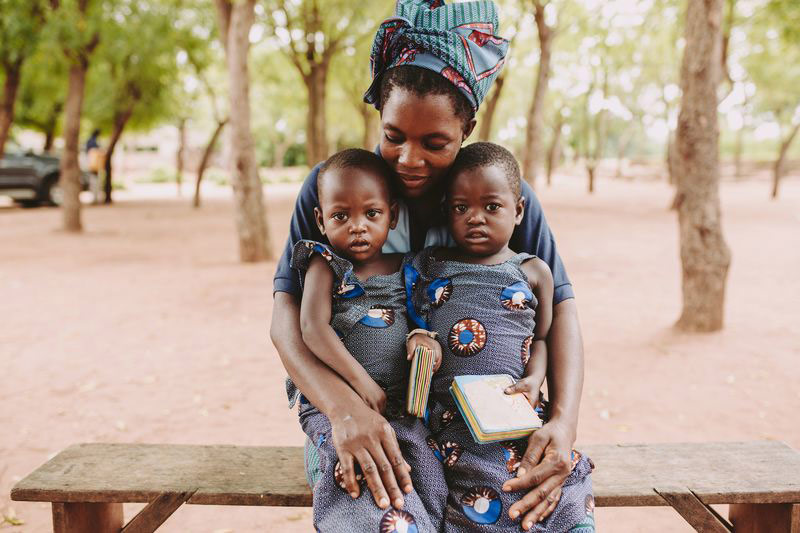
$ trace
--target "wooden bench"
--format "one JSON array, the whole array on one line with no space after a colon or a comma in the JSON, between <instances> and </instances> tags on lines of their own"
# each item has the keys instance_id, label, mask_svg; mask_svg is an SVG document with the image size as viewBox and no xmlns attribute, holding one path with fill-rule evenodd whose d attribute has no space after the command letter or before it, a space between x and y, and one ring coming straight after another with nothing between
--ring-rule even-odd
<instances>
[{"instance_id":1,"label":"wooden bench","mask_svg":"<svg viewBox=\"0 0 800 533\"><path fill-rule=\"evenodd\" d=\"M11 491L13 501L52 502L54 531L60 533L154 532L181 504L212 505L311 506L311 494L305 482L302 448L125 444L79 444L66 449L18 483ZM725 443L617 445L583 446L597 466L593 476L596 505L602 507L639 506L672 506L695 530L705 532L800 533L800 453L779 442L733 442ZM122 503L148 503L126 526L123 520ZM730 504L729 522L715 511L710 504Z\"/></svg>"}]
</instances>

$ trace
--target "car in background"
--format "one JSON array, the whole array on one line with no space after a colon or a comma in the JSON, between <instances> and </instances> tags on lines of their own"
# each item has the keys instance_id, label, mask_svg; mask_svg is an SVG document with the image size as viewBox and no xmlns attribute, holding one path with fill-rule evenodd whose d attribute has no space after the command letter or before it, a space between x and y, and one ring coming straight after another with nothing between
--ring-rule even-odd
<instances>
[{"instance_id":1,"label":"car in background","mask_svg":"<svg viewBox=\"0 0 800 533\"><path fill-rule=\"evenodd\" d=\"M10 196L13 201L24 206L47 205L60 205L63 199L63 194L58 184L60 159L50 155L37 155L30 151L24 152L17 146L12 143L7 143L4 156L0 160L0 195ZM94 175L81 171L81 190L89 190L92 181L97 179Z\"/></svg>"}]
</instances>

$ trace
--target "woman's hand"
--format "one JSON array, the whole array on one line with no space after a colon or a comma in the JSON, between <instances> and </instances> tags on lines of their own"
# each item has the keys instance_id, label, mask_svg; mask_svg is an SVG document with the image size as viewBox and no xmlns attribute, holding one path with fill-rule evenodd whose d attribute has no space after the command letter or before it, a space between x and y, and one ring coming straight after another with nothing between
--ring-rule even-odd
<instances>
[{"instance_id":1,"label":"woman's hand","mask_svg":"<svg viewBox=\"0 0 800 533\"><path fill-rule=\"evenodd\" d=\"M442 359L442 350L441 346L437 340L430 337L423 333L417 333L412 335L407 342L407 360L412 360L414 352L418 346L425 346L433 352L433 372L437 371L441 365Z\"/></svg>"},{"instance_id":2,"label":"woman's hand","mask_svg":"<svg viewBox=\"0 0 800 533\"><path fill-rule=\"evenodd\" d=\"M571 471L572 433L567 425L556 420L551 420L540 429L534 432L529 439L527 450L522 460L516 477L503 484L503 491L516 491L530 489L528 493L508 509L511 520L523 515L522 526L524 530L531 528L533 524L547 517L555 508L561 493L561 486Z\"/></svg>"},{"instance_id":3,"label":"woman's hand","mask_svg":"<svg viewBox=\"0 0 800 533\"><path fill-rule=\"evenodd\" d=\"M410 467L403 458L394 431L384 417L360 402L354 402L348 412L331 417L333 443L338 455L346 488L353 499L360 495L360 488L355 476L354 466L356 461L360 466L376 504L382 509L389 507L390 501L395 508L401 509L404 504L403 492L410 493L413 489L411 479L409 475Z\"/></svg>"},{"instance_id":4,"label":"woman's hand","mask_svg":"<svg viewBox=\"0 0 800 533\"><path fill-rule=\"evenodd\" d=\"M528 376L520 379L515 383L504 390L505 394L523 393L530 403L535 409L540 403L540 393L541 387L544 381L544 376Z\"/></svg>"}]
</instances>

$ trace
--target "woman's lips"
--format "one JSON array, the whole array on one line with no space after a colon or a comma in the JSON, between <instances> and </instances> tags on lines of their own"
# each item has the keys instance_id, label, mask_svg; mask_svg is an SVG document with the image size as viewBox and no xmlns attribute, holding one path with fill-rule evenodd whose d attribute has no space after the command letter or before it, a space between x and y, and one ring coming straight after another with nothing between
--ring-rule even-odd
<instances>
[{"instance_id":1,"label":"woman's lips","mask_svg":"<svg viewBox=\"0 0 800 533\"><path fill-rule=\"evenodd\" d=\"M397 174L405 187L410 188L417 188L423 185L427 179L427 176L414 175L402 174Z\"/></svg>"}]
</instances>

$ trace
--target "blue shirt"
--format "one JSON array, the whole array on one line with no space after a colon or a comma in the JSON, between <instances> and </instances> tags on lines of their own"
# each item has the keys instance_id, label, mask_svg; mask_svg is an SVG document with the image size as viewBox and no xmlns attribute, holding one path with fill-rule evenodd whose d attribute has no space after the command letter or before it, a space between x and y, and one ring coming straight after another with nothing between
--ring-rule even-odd
<instances>
[{"instance_id":1,"label":"blue shirt","mask_svg":"<svg viewBox=\"0 0 800 533\"><path fill-rule=\"evenodd\" d=\"M557 251L553 235L545 219L541 206L532 189L526 182L522 181L522 194L525 199L525 212L522 221L513 232L509 246L514 252L526 252L537 256L548 264L552 272L554 280L554 306L565 299L574 298L574 293L562 261ZM320 233L314 218L314 208L319 206L317 194L317 178L321 163L314 167L302 186L297 198L286 246L279 262L273 283L274 291L288 292L298 297L302 296L299 273L289 266L294 246L299 240L304 239L327 243L327 239ZM404 253L411 250L410 222L406 207L401 203L397 229L391 230L383 249L384 253ZM444 226L428 227L424 245L454 246L454 242Z\"/></svg>"}]
</instances>

